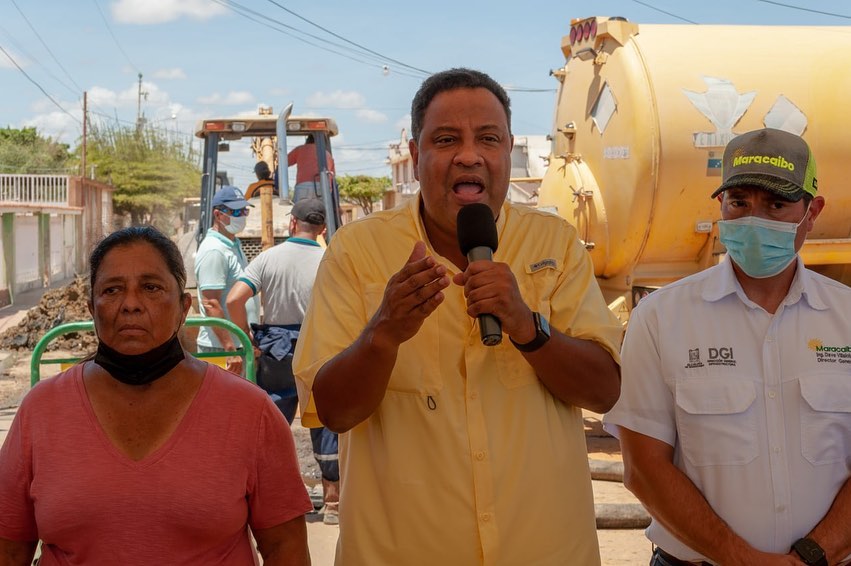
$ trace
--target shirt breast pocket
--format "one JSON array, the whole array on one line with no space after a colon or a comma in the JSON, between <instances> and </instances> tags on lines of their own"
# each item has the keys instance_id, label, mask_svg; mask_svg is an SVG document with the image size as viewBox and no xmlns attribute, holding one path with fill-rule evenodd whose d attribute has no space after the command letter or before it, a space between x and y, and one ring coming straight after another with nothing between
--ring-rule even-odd
<instances>
[{"instance_id":1,"label":"shirt breast pocket","mask_svg":"<svg viewBox=\"0 0 851 566\"><path fill-rule=\"evenodd\" d=\"M686 459L695 466L734 465L744 465L755 459L758 453L757 419L753 405L756 398L756 390L752 381L713 378L709 379L679 379L675 387L676 416L680 447Z\"/></svg>"},{"instance_id":2,"label":"shirt breast pocket","mask_svg":"<svg viewBox=\"0 0 851 566\"><path fill-rule=\"evenodd\" d=\"M555 263L551 266L534 272L527 265L526 274L517 277L522 297L531 310L538 312L549 321L552 315L550 299L558 276L561 272L560 265ZM495 347L496 362L500 380L506 388L511 389L537 383L538 379L533 369L523 356L513 345L506 334L501 344Z\"/></svg>"},{"instance_id":3,"label":"shirt breast pocket","mask_svg":"<svg viewBox=\"0 0 851 566\"><path fill-rule=\"evenodd\" d=\"M434 312L424 322L417 333L410 339L400 345L393 370L387 388L390 391L426 396L439 394L443 387L439 363L440 356L439 343L438 313ZM384 297L385 286L381 284L368 284L363 288L368 320L376 313ZM363 371L369 371L368 367Z\"/></svg>"},{"instance_id":4,"label":"shirt breast pocket","mask_svg":"<svg viewBox=\"0 0 851 566\"><path fill-rule=\"evenodd\" d=\"M803 400L800 413L801 427L801 444L802 454L812 465L822 465L850 460L851 448L851 376L847 373L833 372L802 377L799 381Z\"/></svg>"}]
</instances>

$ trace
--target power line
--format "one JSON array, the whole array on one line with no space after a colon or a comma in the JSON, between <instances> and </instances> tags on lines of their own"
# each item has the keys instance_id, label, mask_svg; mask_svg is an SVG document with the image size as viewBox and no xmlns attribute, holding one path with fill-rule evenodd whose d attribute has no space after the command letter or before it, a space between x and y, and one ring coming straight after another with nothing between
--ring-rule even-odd
<instances>
[{"instance_id":1,"label":"power line","mask_svg":"<svg viewBox=\"0 0 851 566\"><path fill-rule=\"evenodd\" d=\"M638 0L632 0L636 3L656 11L688 23L695 24L699 25L699 23L666 11L661 9L642 1Z\"/></svg>"},{"instance_id":2,"label":"power line","mask_svg":"<svg viewBox=\"0 0 851 566\"><path fill-rule=\"evenodd\" d=\"M774 1L766 0L758 0L758 1L770 4L788 8L807 12L836 17L846 19L851 19L851 16L824 11L801 7Z\"/></svg>"},{"instance_id":3,"label":"power line","mask_svg":"<svg viewBox=\"0 0 851 566\"><path fill-rule=\"evenodd\" d=\"M168 127L158 126L153 122L147 122L145 125L145 129L149 129L165 135L174 135L177 137L185 138L190 140L194 139L194 135L178 129L169 129ZM118 124L119 126L123 124L130 126L136 127L137 122L118 118L118 117L94 110L89 109L89 115L95 115Z\"/></svg>"},{"instance_id":4,"label":"power line","mask_svg":"<svg viewBox=\"0 0 851 566\"><path fill-rule=\"evenodd\" d=\"M72 118L78 125L82 125L81 121L71 114L63 107L49 94L45 90L42 86L31 77L24 70L11 55L0 45L0 49L22 74L44 94L53 104L63 112Z\"/></svg>"},{"instance_id":5,"label":"power line","mask_svg":"<svg viewBox=\"0 0 851 566\"><path fill-rule=\"evenodd\" d=\"M299 19L329 34L362 50L377 56L383 59L397 64L403 67L422 75L414 78L423 78L432 74L432 71L428 71L420 68L409 65L403 62L373 50L338 34L304 17L280 4L274 0L267 0L267 1ZM558 89L543 89L520 87L503 87L505 90L515 92L537 92L554 93ZM399 69L394 69L394 72L400 73Z\"/></svg>"},{"instance_id":6,"label":"power line","mask_svg":"<svg viewBox=\"0 0 851 566\"><path fill-rule=\"evenodd\" d=\"M274 0L266 0L269 2L290 14L315 27L335 37L361 49L411 70L421 73L426 76L432 74L432 72L409 65L403 62L384 55L346 38L308 19L285 7Z\"/></svg>"},{"instance_id":7,"label":"power line","mask_svg":"<svg viewBox=\"0 0 851 566\"><path fill-rule=\"evenodd\" d=\"M30 61L34 62L38 66L51 78L68 90L71 93L79 98L79 91L75 89L53 73L35 57L28 52L14 37L10 32L1 26L0 27L0 33L7 38L18 51Z\"/></svg>"},{"instance_id":8,"label":"power line","mask_svg":"<svg viewBox=\"0 0 851 566\"><path fill-rule=\"evenodd\" d=\"M84 90L76 83L71 75L59 61L38 32L14 0L10 0L21 16L30 28L54 61L65 74L71 82L76 88L78 93Z\"/></svg>"},{"instance_id":9,"label":"power line","mask_svg":"<svg viewBox=\"0 0 851 566\"><path fill-rule=\"evenodd\" d=\"M123 55L133 69L140 73L139 69L132 61L124 50L114 34L97 0L91 0L97 9L106 28L119 50Z\"/></svg>"},{"instance_id":10,"label":"power line","mask_svg":"<svg viewBox=\"0 0 851 566\"><path fill-rule=\"evenodd\" d=\"M350 49L350 48L307 32L239 4L233 0L212 0L217 3L229 7L244 17L310 45L370 66L375 66L370 63L357 58L348 53L344 53L325 47L326 43L342 49ZM266 0L284 11L334 37L339 39L360 50L355 53L360 56L383 62L391 62L399 65L402 69L394 67L392 73L421 80L433 72L415 67L371 49L334 32L287 8L274 0ZM557 89L544 89L521 87L507 87L506 91L537 93L535 92L554 93ZM319 45L271 26L266 20L274 22L278 25L321 42L323 43ZM391 70L387 65L380 65L386 73ZM250 13L260 19L251 17L242 12Z\"/></svg>"},{"instance_id":11,"label":"power line","mask_svg":"<svg viewBox=\"0 0 851 566\"><path fill-rule=\"evenodd\" d=\"M231 9L239 15L272 30L317 48L371 67L382 68L382 65L375 64L356 57L349 53L342 52L329 48L326 43L342 49L350 49L347 47L330 41L326 39L309 33L239 4L232 0L211 0L214 2ZM295 33L310 37L322 43L318 44L288 32L284 29L288 29ZM373 58L370 54L357 52L358 55ZM402 71L397 74L409 76ZM274 22L278 27L268 22ZM421 79L418 75L413 78Z\"/></svg>"}]
</instances>

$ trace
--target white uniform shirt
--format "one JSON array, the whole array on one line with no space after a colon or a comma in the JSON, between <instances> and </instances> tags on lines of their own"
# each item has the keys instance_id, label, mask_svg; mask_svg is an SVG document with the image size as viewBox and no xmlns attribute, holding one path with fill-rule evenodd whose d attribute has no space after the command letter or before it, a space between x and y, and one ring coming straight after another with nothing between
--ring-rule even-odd
<instances>
[{"instance_id":1,"label":"white uniform shirt","mask_svg":"<svg viewBox=\"0 0 851 566\"><path fill-rule=\"evenodd\" d=\"M292 237L284 242L262 252L250 263L239 279L249 285L255 295L262 290L263 319L264 323L278 325L301 324L304 319L314 282L324 251L316 241Z\"/></svg>"},{"instance_id":2,"label":"white uniform shirt","mask_svg":"<svg viewBox=\"0 0 851 566\"><path fill-rule=\"evenodd\" d=\"M631 316L622 352L622 391L618 403L604 418L605 429L617 436L620 425L674 446L674 462L695 484L718 515L738 534L760 551L786 553L794 541L808 533L824 516L851 471L851 288L805 269L801 260L787 297L773 316L747 298L736 279L729 261L660 289L643 300ZM654 520L646 534L659 547L683 560L706 560L672 536L661 524Z\"/></svg>"}]
</instances>

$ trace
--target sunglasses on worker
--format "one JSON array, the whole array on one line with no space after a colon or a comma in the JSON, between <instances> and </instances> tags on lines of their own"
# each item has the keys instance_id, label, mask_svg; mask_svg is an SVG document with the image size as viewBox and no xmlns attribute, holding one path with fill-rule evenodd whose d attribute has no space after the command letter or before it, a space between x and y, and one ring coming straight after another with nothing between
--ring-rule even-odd
<instances>
[{"instance_id":1,"label":"sunglasses on worker","mask_svg":"<svg viewBox=\"0 0 851 566\"><path fill-rule=\"evenodd\" d=\"M240 209L232 209L225 206L220 206L215 209L229 215L233 217L238 218L242 216L246 216L250 213L248 207Z\"/></svg>"}]
</instances>

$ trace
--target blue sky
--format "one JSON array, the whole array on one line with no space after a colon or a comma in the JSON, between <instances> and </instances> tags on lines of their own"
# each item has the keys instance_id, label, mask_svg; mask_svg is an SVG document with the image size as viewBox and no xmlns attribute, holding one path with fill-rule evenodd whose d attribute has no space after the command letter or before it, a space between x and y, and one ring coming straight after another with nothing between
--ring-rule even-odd
<instances>
[{"instance_id":1,"label":"blue sky","mask_svg":"<svg viewBox=\"0 0 851 566\"><path fill-rule=\"evenodd\" d=\"M82 91L86 90L94 119L133 125L137 115L138 72L143 74L143 90L149 92L141 107L149 122L175 136L191 136L197 119L256 112L258 105L271 105L276 113L288 102L294 102L294 113L334 116L342 134L333 141L338 174L390 175L385 161L387 144L399 139L401 128L409 125L410 101L426 71L431 72L465 65L487 72L507 87L550 90L557 84L548 72L565 64L559 45L571 19L592 16L623 16L637 23L708 24L809 25L851 25L851 4L844 1L792 0L778 3L761 0L715 0L704 2L673 0L599 0L583 2L559 2L552 0L430 0L416 3L381 0L351 1L217 0L0 0L0 45L32 80L28 79L0 50L0 127L36 126L42 133L75 145L80 135ZM512 91L513 131L519 135L548 134L553 112L555 92ZM244 186L252 179L253 160L247 145L234 145L223 164L237 183ZM844 18L793 9L780 3L848 16ZM270 29L284 24L286 33ZM292 27L315 37L299 35ZM341 37L334 37L310 21Z\"/></svg>"}]
</instances>

